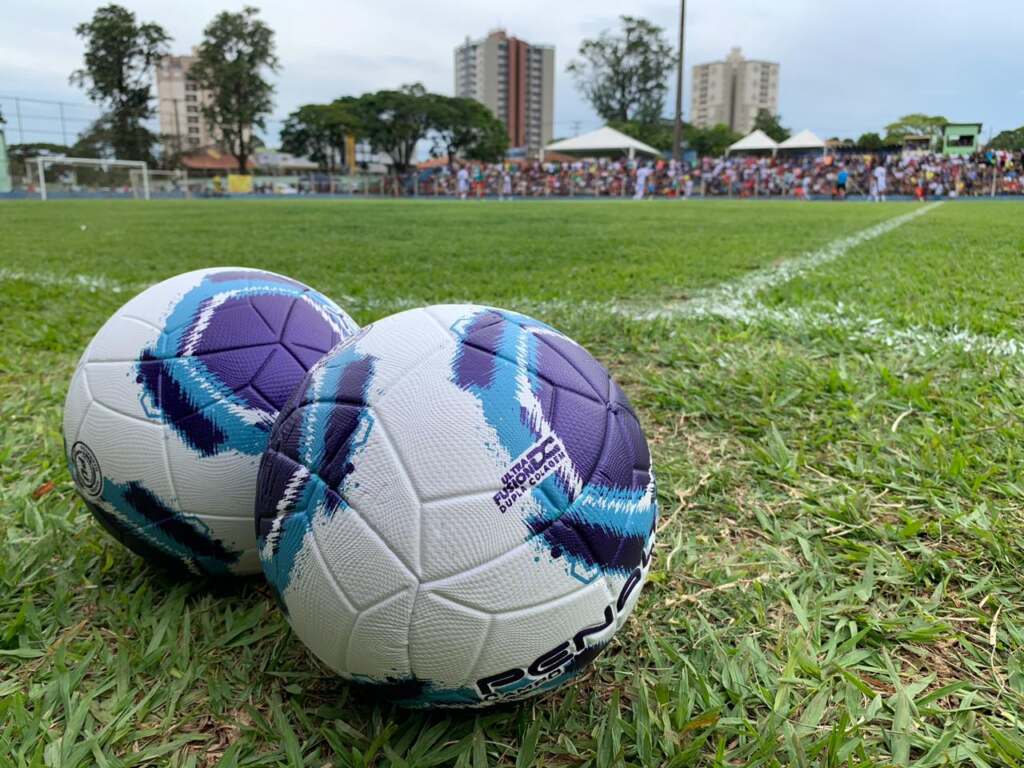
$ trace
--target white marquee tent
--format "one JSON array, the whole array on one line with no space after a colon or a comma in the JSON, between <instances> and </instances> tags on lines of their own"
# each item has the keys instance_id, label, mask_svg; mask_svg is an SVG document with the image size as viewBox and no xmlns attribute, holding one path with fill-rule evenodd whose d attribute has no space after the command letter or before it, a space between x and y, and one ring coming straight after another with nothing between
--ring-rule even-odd
<instances>
[{"instance_id":1,"label":"white marquee tent","mask_svg":"<svg viewBox=\"0 0 1024 768\"><path fill-rule=\"evenodd\" d=\"M779 145L762 131L757 129L728 147L727 154L731 154L737 152L770 152L773 156Z\"/></svg>"},{"instance_id":2,"label":"white marquee tent","mask_svg":"<svg viewBox=\"0 0 1024 768\"><path fill-rule=\"evenodd\" d=\"M551 143L545 147L542 153L548 151L569 154L591 155L610 154L624 154L632 159L638 154L659 157L660 152L652 147L608 126L605 126L594 131L571 138Z\"/></svg>"},{"instance_id":3,"label":"white marquee tent","mask_svg":"<svg viewBox=\"0 0 1024 768\"><path fill-rule=\"evenodd\" d=\"M825 143L807 128L783 141L778 146L778 150L812 150L824 152L826 147Z\"/></svg>"}]
</instances>

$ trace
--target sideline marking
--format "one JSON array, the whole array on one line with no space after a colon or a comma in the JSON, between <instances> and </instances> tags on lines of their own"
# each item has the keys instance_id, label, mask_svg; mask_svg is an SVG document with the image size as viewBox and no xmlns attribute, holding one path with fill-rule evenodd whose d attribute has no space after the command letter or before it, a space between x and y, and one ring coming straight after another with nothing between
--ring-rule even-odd
<instances>
[{"instance_id":1,"label":"sideline marking","mask_svg":"<svg viewBox=\"0 0 1024 768\"><path fill-rule=\"evenodd\" d=\"M633 309L633 319L644 320L668 317L702 318L713 317L748 322L758 321L768 308L756 299L757 294L765 290L783 285L811 271L841 258L855 247L886 234L917 218L930 212L943 203L936 202L899 216L894 217L855 233L838 239L817 250L787 260L774 267L758 270L735 280L723 283L696 294L691 298L656 309L639 312ZM619 310L623 314L630 312L625 306Z\"/></svg>"},{"instance_id":2,"label":"sideline marking","mask_svg":"<svg viewBox=\"0 0 1024 768\"><path fill-rule=\"evenodd\" d=\"M893 349L908 348L921 354L953 348L968 352L979 351L995 357L1012 357L1024 354L1024 341L1010 337L977 334L965 329L942 330L925 324L899 328L880 318L851 314L840 303L834 310L816 311L800 307L782 309L767 307L755 297L762 291L783 285L813 270L845 256L851 249L890 232L942 205L940 200L836 240L819 249L698 292L689 299L660 307L606 302L518 299L509 303L520 311L584 313L609 312L637 321L714 318L750 324L763 323L777 325L793 330L825 329L847 331L852 339L870 340ZM133 294L150 286L145 283L125 283L100 275L61 275L43 272L27 272L0 268L0 281L22 281L39 285ZM427 302L412 298L356 297L344 295L338 297L346 311L397 311L421 306Z\"/></svg>"}]
</instances>

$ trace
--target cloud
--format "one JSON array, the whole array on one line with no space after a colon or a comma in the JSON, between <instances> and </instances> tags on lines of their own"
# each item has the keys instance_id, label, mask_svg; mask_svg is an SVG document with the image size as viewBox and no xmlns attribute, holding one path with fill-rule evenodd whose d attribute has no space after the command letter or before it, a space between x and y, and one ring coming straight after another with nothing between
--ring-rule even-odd
<instances>
[{"instance_id":1,"label":"cloud","mask_svg":"<svg viewBox=\"0 0 1024 768\"><path fill-rule=\"evenodd\" d=\"M781 62L780 109L785 123L797 130L808 126L821 135L853 136L881 127L905 112L922 111L984 122L997 130L1020 125L1019 100L1005 97L1024 94L1017 81L1020 38L1015 25L984 20L1020 18L1019 0L986 0L936 9L933 0L836 0L826 3L815 0L718 0L712 3L689 3L687 16L685 101L688 107L690 65L724 57L731 46L742 46L746 55ZM556 134L566 135L577 120L585 130L601 123L577 92L565 69L583 38L615 25L620 14L644 16L662 25L674 44L680 10L676 0L598 0L491 2L384 0L362 3L339 3L328 0L263 0L261 14L276 31L282 70L278 76L274 124L299 104L417 81L444 94L452 92L452 49L467 36L480 37L499 25L523 39L556 45ZM67 75L81 63L82 45L72 27L90 16L93 7L71 0L22 0L5 8L0 37L0 93L84 102L83 92L68 85ZM156 0L121 0L142 18L163 24L174 37L174 50L185 52L201 40L203 26L221 9L237 10L252 0L230 0L213 5L201 0L179 0L171 6Z\"/></svg>"}]
</instances>

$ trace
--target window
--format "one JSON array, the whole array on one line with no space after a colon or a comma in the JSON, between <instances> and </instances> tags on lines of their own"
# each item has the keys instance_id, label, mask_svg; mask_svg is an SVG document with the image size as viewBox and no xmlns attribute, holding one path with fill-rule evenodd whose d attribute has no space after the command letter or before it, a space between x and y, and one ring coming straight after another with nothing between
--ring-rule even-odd
<instances>
[{"instance_id":1,"label":"window","mask_svg":"<svg viewBox=\"0 0 1024 768\"><path fill-rule=\"evenodd\" d=\"M196 116L188 116L187 120L189 124L194 124L198 125L200 119Z\"/></svg>"},{"instance_id":2,"label":"window","mask_svg":"<svg viewBox=\"0 0 1024 768\"><path fill-rule=\"evenodd\" d=\"M188 141L189 145L194 147L199 145L199 138L195 136L189 136Z\"/></svg>"},{"instance_id":3,"label":"window","mask_svg":"<svg viewBox=\"0 0 1024 768\"><path fill-rule=\"evenodd\" d=\"M191 135L198 135L200 131L199 127L196 125L192 126L188 126L188 133Z\"/></svg>"},{"instance_id":4,"label":"window","mask_svg":"<svg viewBox=\"0 0 1024 768\"><path fill-rule=\"evenodd\" d=\"M186 111L191 114L194 113L198 113L198 106L196 105L191 104L187 106Z\"/></svg>"},{"instance_id":5,"label":"window","mask_svg":"<svg viewBox=\"0 0 1024 768\"><path fill-rule=\"evenodd\" d=\"M194 94L186 94L186 95L185 99L187 103L190 102L196 102L198 97Z\"/></svg>"},{"instance_id":6,"label":"window","mask_svg":"<svg viewBox=\"0 0 1024 768\"><path fill-rule=\"evenodd\" d=\"M198 87L197 83L191 80L186 80L186 91L197 91Z\"/></svg>"}]
</instances>

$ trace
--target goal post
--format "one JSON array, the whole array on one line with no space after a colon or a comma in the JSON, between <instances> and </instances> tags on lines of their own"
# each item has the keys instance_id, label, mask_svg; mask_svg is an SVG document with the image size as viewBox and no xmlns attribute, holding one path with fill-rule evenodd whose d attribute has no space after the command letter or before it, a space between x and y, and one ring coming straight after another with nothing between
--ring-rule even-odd
<instances>
[{"instance_id":1,"label":"goal post","mask_svg":"<svg viewBox=\"0 0 1024 768\"><path fill-rule=\"evenodd\" d=\"M116 159L107 159L85 158L58 156L40 156L35 157L35 162L38 178L40 199L45 202L48 198L48 193L46 177L46 169L58 166L68 166L72 168L79 167L95 169L105 174L109 173L111 169L123 168L128 170L130 179L137 178L141 179L142 195L143 199L150 200L150 172L145 161L137 161Z\"/></svg>"},{"instance_id":2,"label":"goal post","mask_svg":"<svg viewBox=\"0 0 1024 768\"><path fill-rule=\"evenodd\" d=\"M132 168L128 171L133 193L136 198L144 195L148 184L148 199L182 198L187 199L192 198L192 190L196 182L195 178L190 180L186 170L161 170Z\"/></svg>"}]
</instances>

